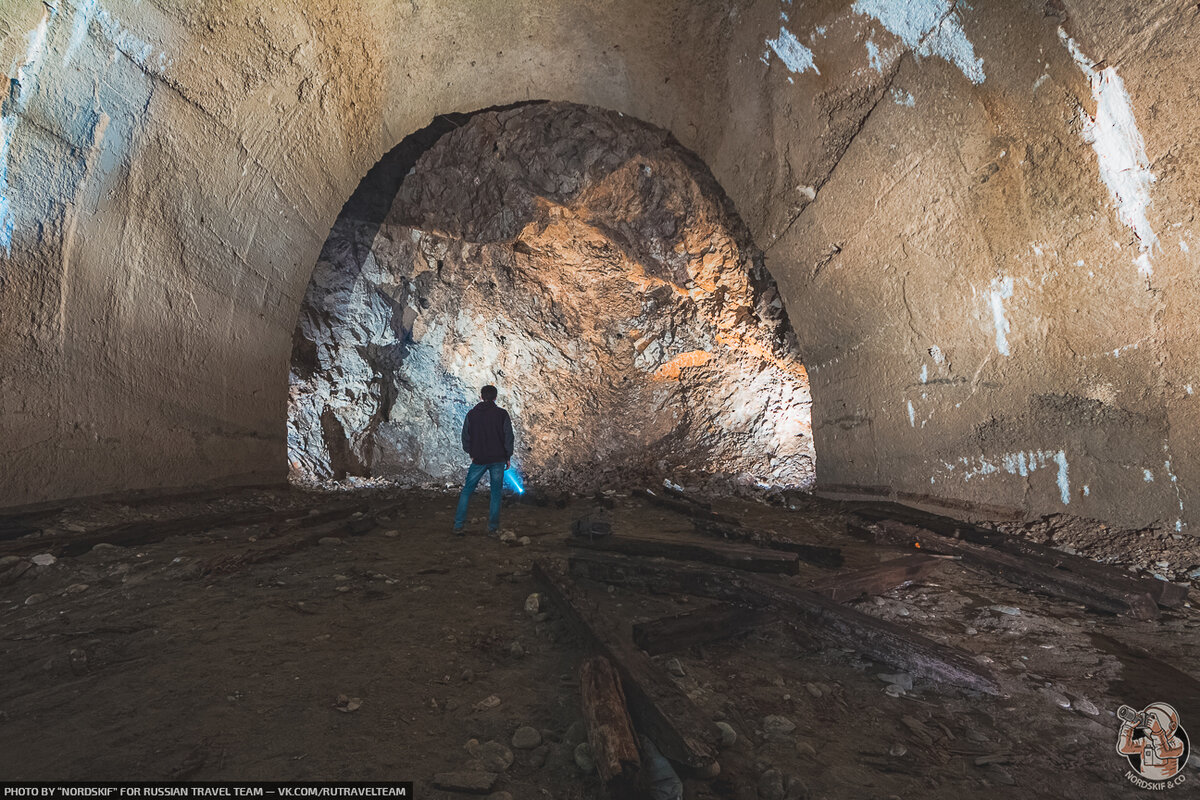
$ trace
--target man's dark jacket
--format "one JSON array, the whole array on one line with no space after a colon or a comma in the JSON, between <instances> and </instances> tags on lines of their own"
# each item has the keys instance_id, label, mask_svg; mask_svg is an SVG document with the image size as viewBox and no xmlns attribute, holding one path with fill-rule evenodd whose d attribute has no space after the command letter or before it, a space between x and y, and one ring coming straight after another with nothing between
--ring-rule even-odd
<instances>
[{"instance_id":1,"label":"man's dark jacket","mask_svg":"<svg viewBox=\"0 0 1200 800\"><path fill-rule=\"evenodd\" d=\"M482 401L468 412L462 430L462 447L471 456L474 464L487 464L510 461L514 447L514 435L510 417L507 411L499 407L492 401Z\"/></svg>"}]
</instances>

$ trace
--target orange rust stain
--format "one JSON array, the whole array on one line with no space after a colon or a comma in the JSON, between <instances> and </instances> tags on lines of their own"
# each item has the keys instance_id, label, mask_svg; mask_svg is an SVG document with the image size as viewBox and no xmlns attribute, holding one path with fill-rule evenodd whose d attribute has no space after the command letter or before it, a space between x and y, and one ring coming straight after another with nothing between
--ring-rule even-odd
<instances>
[{"instance_id":1,"label":"orange rust stain","mask_svg":"<svg viewBox=\"0 0 1200 800\"><path fill-rule=\"evenodd\" d=\"M657 369L653 376L656 380L679 380L682 370L687 368L700 366L708 362L714 357L712 353L702 350L695 350L677 356Z\"/></svg>"}]
</instances>

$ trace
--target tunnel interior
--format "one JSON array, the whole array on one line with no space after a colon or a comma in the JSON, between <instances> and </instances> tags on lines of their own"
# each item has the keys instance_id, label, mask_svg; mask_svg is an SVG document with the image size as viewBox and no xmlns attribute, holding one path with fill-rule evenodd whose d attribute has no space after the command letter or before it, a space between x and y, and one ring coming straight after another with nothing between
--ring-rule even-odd
<instances>
[{"instance_id":1,"label":"tunnel interior","mask_svg":"<svg viewBox=\"0 0 1200 800\"><path fill-rule=\"evenodd\" d=\"M288 3L160 0L8 0L0 11L0 433L0 789L12 798L417 797L423 800L717 800L1193 796L1200 763L1192 741L1200 715L1200 361L1200 136L1200 6L1193 0L487 0L306 0ZM488 384L515 429L515 452L473 448L472 413L505 449L504 416L477 400Z\"/></svg>"},{"instance_id":2,"label":"tunnel interior","mask_svg":"<svg viewBox=\"0 0 1200 800\"><path fill-rule=\"evenodd\" d=\"M459 438L463 420L483 385L496 384L516 430L515 463L533 485L557 490L625 488L671 481L723 492L811 488L815 473L807 375L777 287L731 202L701 161L664 131L614 112L563 103L536 103L464 116L438 138L427 127L382 162L413 161L397 188L369 176L330 231L301 308L290 374L288 421L289 462L296 480L378 479L412 485L459 480L466 466ZM377 224L364 209L387 210Z\"/></svg>"}]
</instances>

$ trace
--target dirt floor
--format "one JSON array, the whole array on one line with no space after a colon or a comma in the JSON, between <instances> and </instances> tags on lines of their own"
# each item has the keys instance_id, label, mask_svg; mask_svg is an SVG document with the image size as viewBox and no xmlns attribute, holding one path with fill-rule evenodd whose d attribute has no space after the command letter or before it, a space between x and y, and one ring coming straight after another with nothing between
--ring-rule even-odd
<instances>
[{"instance_id":1,"label":"dirt floor","mask_svg":"<svg viewBox=\"0 0 1200 800\"><path fill-rule=\"evenodd\" d=\"M166 520L210 513L363 508L358 535L342 534L259 563L239 563L231 557L345 528L345 520L301 529L276 522L179 535L133 547L98 546L79 556L10 558L0 562L1 775L6 779L409 779L421 798L460 797L432 787L434 774L510 759L494 789L517 798L603 798L597 778L576 765L575 746L583 741L577 671L584 647L553 609L527 610L534 559L565 556L569 524L595 502L576 498L563 507L514 504L504 509L504 528L530 543L505 543L483 536L483 518L475 516L464 539L450 536L453 497L430 492L374 492L338 495L259 489L170 500L82 503L42 520L48 551L57 539L125 520ZM1047 796L1129 797L1128 764L1115 750L1119 704L1173 703L1185 728L1200 731L1200 614L1189 606L1147 623L1093 614L1067 603L1025 592L950 562L933 578L853 605L977 655L998 673L1004 694L997 698L916 679L907 691L880 678L897 670L805 639L781 623L655 660L712 720L726 722L737 735L720 757L730 767L718 781L686 780L686 796L764 798ZM812 543L841 546L848 570L897 556L898 551L847 535L845 507L809 499L793 510L737 501L717 505L750 524ZM709 600L582 584L626 624L708 605ZM688 519L634 497L613 494L613 531L694 537ZM524 725L538 730L543 744L527 749L513 747L513 734ZM1189 796L1200 778L1194 754L1179 796ZM805 565L798 585L831 571Z\"/></svg>"}]
</instances>

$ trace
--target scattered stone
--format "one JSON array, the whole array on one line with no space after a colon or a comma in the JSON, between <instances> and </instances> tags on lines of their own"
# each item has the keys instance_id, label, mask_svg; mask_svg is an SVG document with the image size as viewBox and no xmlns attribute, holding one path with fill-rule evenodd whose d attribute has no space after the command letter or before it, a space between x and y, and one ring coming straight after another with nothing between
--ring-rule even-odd
<instances>
[{"instance_id":1,"label":"scattered stone","mask_svg":"<svg viewBox=\"0 0 1200 800\"><path fill-rule=\"evenodd\" d=\"M459 678L464 682L472 682L474 679L474 674L472 670L468 668L469 669L464 669Z\"/></svg>"},{"instance_id":2,"label":"scattered stone","mask_svg":"<svg viewBox=\"0 0 1200 800\"><path fill-rule=\"evenodd\" d=\"M516 543L517 539L516 535L510 531L506 531L500 534L499 539L500 542L510 545Z\"/></svg>"},{"instance_id":3,"label":"scattered stone","mask_svg":"<svg viewBox=\"0 0 1200 800\"><path fill-rule=\"evenodd\" d=\"M586 741L587 737L586 725L584 721L580 719L572 723L568 728L564 737L564 741L573 747L581 742Z\"/></svg>"},{"instance_id":4,"label":"scattered stone","mask_svg":"<svg viewBox=\"0 0 1200 800\"><path fill-rule=\"evenodd\" d=\"M512 764L515 757L509 748L496 741L488 741L482 744L472 738L467 744L467 749L473 758L478 760L483 766L484 770L499 773L506 771Z\"/></svg>"},{"instance_id":5,"label":"scattered stone","mask_svg":"<svg viewBox=\"0 0 1200 800\"><path fill-rule=\"evenodd\" d=\"M964 632L968 635L973 636L978 634L978 630L973 627L967 627Z\"/></svg>"},{"instance_id":6,"label":"scattered stone","mask_svg":"<svg viewBox=\"0 0 1200 800\"><path fill-rule=\"evenodd\" d=\"M591 773L595 771L595 764L594 759L590 745L586 742L582 742L574 748L573 755L575 763L579 769L585 773Z\"/></svg>"},{"instance_id":7,"label":"scattered stone","mask_svg":"<svg viewBox=\"0 0 1200 800\"><path fill-rule=\"evenodd\" d=\"M1003 605L995 605L988 607L992 610L1002 614L1013 616L1020 616L1022 612L1019 608Z\"/></svg>"},{"instance_id":8,"label":"scattered stone","mask_svg":"<svg viewBox=\"0 0 1200 800\"><path fill-rule=\"evenodd\" d=\"M524 605L524 609L527 614L534 615L538 614L541 609L541 598L539 593L531 593L526 599Z\"/></svg>"},{"instance_id":9,"label":"scattered stone","mask_svg":"<svg viewBox=\"0 0 1200 800\"><path fill-rule=\"evenodd\" d=\"M532 543L532 539L528 536L521 536L517 541L520 546L528 546Z\"/></svg>"},{"instance_id":10,"label":"scattered stone","mask_svg":"<svg viewBox=\"0 0 1200 800\"><path fill-rule=\"evenodd\" d=\"M1066 696L1059 692L1048 688L1040 692L1049 700L1060 708L1067 709L1071 709L1071 702Z\"/></svg>"},{"instance_id":11,"label":"scattered stone","mask_svg":"<svg viewBox=\"0 0 1200 800\"><path fill-rule=\"evenodd\" d=\"M81 593L86 591L90 588L88 584L80 583L76 583L65 588L62 593L64 595L72 595Z\"/></svg>"},{"instance_id":12,"label":"scattered stone","mask_svg":"<svg viewBox=\"0 0 1200 800\"><path fill-rule=\"evenodd\" d=\"M73 673L77 675L82 675L88 672L88 658L85 650L74 648L69 651L69 661Z\"/></svg>"},{"instance_id":13,"label":"scattered stone","mask_svg":"<svg viewBox=\"0 0 1200 800\"><path fill-rule=\"evenodd\" d=\"M527 653L519 641L514 641L509 648L511 656L515 658L523 658Z\"/></svg>"},{"instance_id":14,"label":"scattered stone","mask_svg":"<svg viewBox=\"0 0 1200 800\"><path fill-rule=\"evenodd\" d=\"M1015 780L1008 771L1001 767L997 766L992 766L988 772L989 776L998 783L1005 785L1015 785Z\"/></svg>"},{"instance_id":15,"label":"scattered stone","mask_svg":"<svg viewBox=\"0 0 1200 800\"><path fill-rule=\"evenodd\" d=\"M791 733L795 730L796 726L791 720L785 717L776 715L770 715L764 718L764 733L767 737L780 736L785 736Z\"/></svg>"},{"instance_id":16,"label":"scattered stone","mask_svg":"<svg viewBox=\"0 0 1200 800\"><path fill-rule=\"evenodd\" d=\"M894 684L888 684L884 689L884 693L893 698L898 698L904 696L906 693L904 689L898 685Z\"/></svg>"},{"instance_id":17,"label":"scattered stone","mask_svg":"<svg viewBox=\"0 0 1200 800\"><path fill-rule=\"evenodd\" d=\"M785 791L783 777L782 773L776 769L770 769L761 774L758 784L758 795L761 800L782 800L785 796Z\"/></svg>"},{"instance_id":18,"label":"scattered stone","mask_svg":"<svg viewBox=\"0 0 1200 800\"><path fill-rule=\"evenodd\" d=\"M26 598L24 605L29 606L35 605L42 602L47 599L47 595L43 593L34 593Z\"/></svg>"},{"instance_id":19,"label":"scattered stone","mask_svg":"<svg viewBox=\"0 0 1200 800\"><path fill-rule=\"evenodd\" d=\"M390 529L384 531L382 535L388 538L395 538L400 536L400 531L396 529Z\"/></svg>"},{"instance_id":20,"label":"scattered stone","mask_svg":"<svg viewBox=\"0 0 1200 800\"><path fill-rule=\"evenodd\" d=\"M443 790L463 792L490 792L498 778L497 774L483 771L465 770L450 772L434 774L433 782L435 787Z\"/></svg>"},{"instance_id":21,"label":"scattered stone","mask_svg":"<svg viewBox=\"0 0 1200 800\"><path fill-rule=\"evenodd\" d=\"M362 703L361 699L349 697L344 694L339 694L336 699L334 708L344 713L350 713L356 711L361 707Z\"/></svg>"},{"instance_id":22,"label":"scattered stone","mask_svg":"<svg viewBox=\"0 0 1200 800\"><path fill-rule=\"evenodd\" d=\"M532 750L542 744L542 735L537 729L526 725L518 728L513 735L511 743L513 748L520 750Z\"/></svg>"},{"instance_id":23,"label":"scattered stone","mask_svg":"<svg viewBox=\"0 0 1200 800\"><path fill-rule=\"evenodd\" d=\"M91 552L113 550L119 549L119 546L111 543L103 542L93 545Z\"/></svg>"},{"instance_id":24,"label":"scattered stone","mask_svg":"<svg viewBox=\"0 0 1200 800\"><path fill-rule=\"evenodd\" d=\"M812 744L805 740L801 739L796 741L796 749L797 753L807 756L811 758L816 758L816 751Z\"/></svg>"},{"instance_id":25,"label":"scattered stone","mask_svg":"<svg viewBox=\"0 0 1200 800\"><path fill-rule=\"evenodd\" d=\"M679 677L684 677L686 674L678 658L671 658L667 663L667 669L670 674Z\"/></svg>"},{"instance_id":26,"label":"scattered stone","mask_svg":"<svg viewBox=\"0 0 1200 800\"><path fill-rule=\"evenodd\" d=\"M907 747L902 743L896 742L898 743L893 744L889 750L889 755L896 757L903 757L907 752Z\"/></svg>"},{"instance_id":27,"label":"scattered stone","mask_svg":"<svg viewBox=\"0 0 1200 800\"><path fill-rule=\"evenodd\" d=\"M545 765L550 751L550 747L544 744L533 749L530 756L529 762L532 767L536 768L540 768Z\"/></svg>"},{"instance_id":28,"label":"scattered stone","mask_svg":"<svg viewBox=\"0 0 1200 800\"><path fill-rule=\"evenodd\" d=\"M877 676L886 683L897 686L906 691L912 690L913 685L913 680L911 675L906 673L900 673L892 674L882 673Z\"/></svg>"},{"instance_id":29,"label":"scattered stone","mask_svg":"<svg viewBox=\"0 0 1200 800\"><path fill-rule=\"evenodd\" d=\"M737 734L733 727L726 722L718 721L715 726L721 731L720 742L721 746L725 748L732 747L735 743L737 739Z\"/></svg>"},{"instance_id":30,"label":"scattered stone","mask_svg":"<svg viewBox=\"0 0 1200 800\"><path fill-rule=\"evenodd\" d=\"M805 687L808 693L814 698L821 698L823 693L820 687L814 683L806 683Z\"/></svg>"},{"instance_id":31,"label":"scattered stone","mask_svg":"<svg viewBox=\"0 0 1200 800\"><path fill-rule=\"evenodd\" d=\"M30 560L33 564L40 566L50 566L57 562L57 558L53 555L49 553L43 553L31 557Z\"/></svg>"},{"instance_id":32,"label":"scattered stone","mask_svg":"<svg viewBox=\"0 0 1200 800\"><path fill-rule=\"evenodd\" d=\"M476 711L483 711L492 709L498 707L501 703L499 696L493 694L474 704L473 709Z\"/></svg>"},{"instance_id":33,"label":"scattered stone","mask_svg":"<svg viewBox=\"0 0 1200 800\"><path fill-rule=\"evenodd\" d=\"M1074 707L1078 710L1092 716L1097 716L1099 713L1099 709L1091 702L1085 698L1077 698L1074 703Z\"/></svg>"},{"instance_id":34,"label":"scattered stone","mask_svg":"<svg viewBox=\"0 0 1200 800\"><path fill-rule=\"evenodd\" d=\"M341 538L333 537L323 537L318 540L318 544L326 546L339 545L343 543Z\"/></svg>"}]
</instances>

